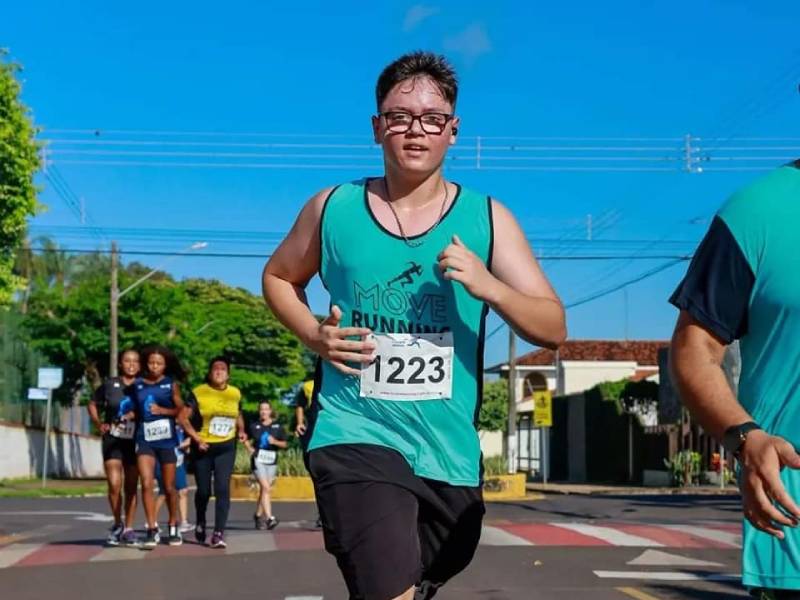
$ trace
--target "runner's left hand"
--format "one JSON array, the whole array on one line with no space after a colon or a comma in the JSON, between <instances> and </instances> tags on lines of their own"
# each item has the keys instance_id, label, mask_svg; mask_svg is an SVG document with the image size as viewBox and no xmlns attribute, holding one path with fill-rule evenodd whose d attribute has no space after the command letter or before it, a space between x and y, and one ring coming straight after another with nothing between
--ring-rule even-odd
<instances>
[{"instance_id":1,"label":"runner's left hand","mask_svg":"<svg viewBox=\"0 0 800 600\"><path fill-rule=\"evenodd\" d=\"M468 248L464 244L457 235L454 235L451 243L438 255L439 267L445 279L461 282L471 295L480 300L485 299L496 280L479 257Z\"/></svg>"},{"instance_id":2,"label":"runner's left hand","mask_svg":"<svg viewBox=\"0 0 800 600\"><path fill-rule=\"evenodd\" d=\"M239 441L243 443L247 441L248 437L246 433L242 431L243 432L239 432L238 437Z\"/></svg>"},{"instance_id":3,"label":"runner's left hand","mask_svg":"<svg viewBox=\"0 0 800 600\"><path fill-rule=\"evenodd\" d=\"M155 403L153 403L150 407L150 411L152 415L161 415L165 414L165 409L163 408L159 405Z\"/></svg>"}]
</instances>

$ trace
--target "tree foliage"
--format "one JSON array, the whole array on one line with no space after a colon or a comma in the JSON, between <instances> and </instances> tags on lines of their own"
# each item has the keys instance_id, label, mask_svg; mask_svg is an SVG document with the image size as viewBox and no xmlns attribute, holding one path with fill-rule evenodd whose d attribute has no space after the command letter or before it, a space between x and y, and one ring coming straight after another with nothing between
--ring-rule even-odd
<instances>
[{"instance_id":1,"label":"tree foliage","mask_svg":"<svg viewBox=\"0 0 800 600\"><path fill-rule=\"evenodd\" d=\"M24 281L13 269L17 251L25 237L27 218L35 213L37 205L34 176L40 165L38 153L39 145L34 139L35 131L28 108L20 100L21 86L16 79L21 67L5 60L5 52L0 49L0 308L8 307L16 291L22 287Z\"/></svg>"},{"instance_id":2,"label":"tree foliage","mask_svg":"<svg viewBox=\"0 0 800 600\"><path fill-rule=\"evenodd\" d=\"M478 424L479 430L488 431L507 431L508 409L508 381L504 379L499 380L485 383L483 391L483 401L479 415Z\"/></svg>"},{"instance_id":3,"label":"tree foliage","mask_svg":"<svg viewBox=\"0 0 800 600\"><path fill-rule=\"evenodd\" d=\"M119 348L138 347L150 343L164 344L173 350L190 372L188 386L194 386L204 379L209 359L216 355L226 355L232 360L231 383L242 389L246 410L253 411L260 399L276 400L280 393L306 376L310 358L298 340L275 319L260 297L214 280L191 279L178 282L166 274L158 273L123 296L119 302ZM23 322L30 344L52 364L64 367L66 385L60 390L63 401L72 396L86 378L95 383L109 370L110 262L109 257L69 256L63 261L52 260L57 251L32 256L32 278ZM120 268L119 285L122 290L151 270L145 265L132 263Z\"/></svg>"}]
</instances>

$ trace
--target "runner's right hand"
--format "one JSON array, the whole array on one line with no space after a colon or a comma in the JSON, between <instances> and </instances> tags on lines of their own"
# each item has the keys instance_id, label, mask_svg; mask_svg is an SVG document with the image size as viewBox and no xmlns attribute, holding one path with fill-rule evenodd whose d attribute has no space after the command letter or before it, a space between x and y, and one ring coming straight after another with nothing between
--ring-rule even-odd
<instances>
[{"instance_id":1,"label":"runner's right hand","mask_svg":"<svg viewBox=\"0 0 800 600\"><path fill-rule=\"evenodd\" d=\"M101 433L101 434L105 434L109 432L111 429L111 425L107 423L102 423L99 428Z\"/></svg>"},{"instance_id":2,"label":"runner's right hand","mask_svg":"<svg viewBox=\"0 0 800 600\"><path fill-rule=\"evenodd\" d=\"M740 460L742 464L741 487L744 514L754 527L780 539L785 538L780 526L796 527L800 518L800 509L786 491L780 477L780 472L784 465L795 469L800 469L800 457L789 442L782 438L770 435L763 431L758 430L749 432L740 454Z\"/></svg>"},{"instance_id":3,"label":"runner's right hand","mask_svg":"<svg viewBox=\"0 0 800 600\"><path fill-rule=\"evenodd\" d=\"M208 451L209 447L210 447L208 443L203 441L199 441L197 445L199 451L204 452Z\"/></svg>"},{"instance_id":4,"label":"runner's right hand","mask_svg":"<svg viewBox=\"0 0 800 600\"><path fill-rule=\"evenodd\" d=\"M298 424L295 429L295 435L298 437L303 436L306 432L307 428L305 424Z\"/></svg>"},{"instance_id":5,"label":"runner's right hand","mask_svg":"<svg viewBox=\"0 0 800 600\"><path fill-rule=\"evenodd\" d=\"M318 328L309 343L312 350L342 373L355 376L360 376L361 370L346 366L346 362L369 364L374 360L375 343L364 341L363 338L371 333L371 329L359 327L339 327L343 311L335 304L331 309L330 315L319 324ZM360 336L362 341L357 341L345 339L354 336Z\"/></svg>"}]
</instances>

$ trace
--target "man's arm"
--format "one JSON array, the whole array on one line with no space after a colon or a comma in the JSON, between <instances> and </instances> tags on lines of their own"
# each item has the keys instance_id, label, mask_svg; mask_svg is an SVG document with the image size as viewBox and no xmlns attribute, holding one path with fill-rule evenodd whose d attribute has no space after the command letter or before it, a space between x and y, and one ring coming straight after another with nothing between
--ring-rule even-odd
<instances>
[{"instance_id":1,"label":"man's arm","mask_svg":"<svg viewBox=\"0 0 800 600\"><path fill-rule=\"evenodd\" d=\"M725 343L700 325L685 311L681 311L673 336L670 352L670 366L672 376L685 406L704 429L717 439L721 441L726 430L731 427L751 421L751 417L735 398L722 369L722 363L725 350Z\"/></svg>"},{"instance_id":2,"label":"man's arm","mask_svg":"<svg viewBox=\"0 0 800 600\"><path fill-rule=\"evenodd\" d=\"M445 278L461 282L473 296L489 304L514 330L522 338L537 345L554 349L563 343L567 336L564 308L555 292L542 271L532 252L527 240L513 215L499 202L492 200L492 213L494 230L491 272L487 270L483 262L455 236L452 243L439 255L439 263Z\"/></svg>"},{"instance_id":3,"label":"man's arm","mask_svg":"<svg viewBox=\"0 0 800 600\"><path fill-rule=\"evenodd\" d=\"M672 340L670 359L672 375L684 404L706 431L720 440L728 428L751 421L751 417L735 398L721 366L725 349L725 343L692 318L688 312L681 311ZM742 497L745 516L756 527L781 539L785 537L779 525L796 526L800 517L800 510L786 491L780 479L780 470L784 465L800 468L800 458L787 441L760 430L755 430L748 433L738 457L742 464ZM791 517L785 515L773 505L774 499Z\"/></svg>"},{"instance_id":4,"label":"man's arm","mask_svg":"<svg viewBox=\"0 0 800 600\"><path fill-rule=\"evenodd\" d=\"M370 333L370 329L353 327L339 328L342 312L337 306L332 307L330 316L319 324L308 306L305 287L320 268L320 247L319 232L322 210L331 190L327 189L317 194L305 205L289 233L273 254L264 269L262 277L263 295L268 305L280 322L293 332L303 344L344 373L357 375L361 372L348 366L344 362L371 363L374 344L369 342L348 340L347 337L364 336Z\"/></svg>"}]
</instances>

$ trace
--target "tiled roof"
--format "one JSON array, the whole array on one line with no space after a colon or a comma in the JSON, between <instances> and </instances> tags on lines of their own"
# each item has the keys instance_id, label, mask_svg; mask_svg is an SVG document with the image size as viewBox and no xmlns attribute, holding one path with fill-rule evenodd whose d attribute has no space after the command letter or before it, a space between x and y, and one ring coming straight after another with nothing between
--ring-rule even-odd
<instances>
[{"instance_id":1,"label":"tiled roof","mask_svg":"<svg viewBox=\"0 0 800 600\"><path fill-rule=\"evenodd\" d=\"M669 346L669 342L665 340L568 340L559 349L559 360L564 361L634 361L639 365L658 366L658 350ZM555 352L547 349L540 349L517 358L517 366L549 366L555 364ZM508 364L504 362L486 370L495 371Z\"/></svg>"}]
</instances>

